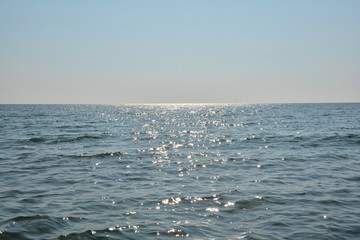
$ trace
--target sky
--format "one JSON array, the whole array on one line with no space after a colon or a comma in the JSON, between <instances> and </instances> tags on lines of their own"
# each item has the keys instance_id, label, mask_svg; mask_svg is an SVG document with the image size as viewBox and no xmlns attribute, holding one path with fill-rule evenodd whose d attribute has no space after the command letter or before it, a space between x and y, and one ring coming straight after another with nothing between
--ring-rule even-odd
<instances>
[{"instance_id":1,"label":"sky","mask_svg":"<svg viewBox=\"0 0 360 240\"><path fill-rule=\"evenodd\" d=\"M117 0L0 0L0 104L17 103L26 104L94 104L159 103L274 103L315 102L360 102L360 0L271 0Z\"/></svg>"}]
</instances>

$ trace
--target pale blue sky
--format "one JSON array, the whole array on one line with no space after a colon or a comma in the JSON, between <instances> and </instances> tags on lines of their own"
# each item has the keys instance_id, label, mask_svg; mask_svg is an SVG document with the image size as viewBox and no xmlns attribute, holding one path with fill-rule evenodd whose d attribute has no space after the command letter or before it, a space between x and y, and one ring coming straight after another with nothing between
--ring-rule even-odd
<instances>
[{"instance_id":1,"label":"pale blue sky","mask_svg":"<svg viewBox=\"0 0 360 240\"><path fill-rule=\"evenodd\" d=\"M130 0L126 1L106 0L0 0L0 103L98 103L105 104L138 103L261 103L288 102L360 102L360 1L356 0L281 0L232 0Z\"/></svg>"}]
</instances>

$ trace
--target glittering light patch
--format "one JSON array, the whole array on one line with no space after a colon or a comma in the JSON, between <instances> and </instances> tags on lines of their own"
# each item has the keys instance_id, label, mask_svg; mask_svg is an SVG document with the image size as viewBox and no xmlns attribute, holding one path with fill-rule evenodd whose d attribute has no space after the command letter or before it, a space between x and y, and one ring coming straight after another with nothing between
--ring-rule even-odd
<instances>
[{"instance_id":1,"label":"glittering light patch","mask_svg":"<svg viewBox=\"0 0 360 240\"><path fill-rule=\"evenodd\" d=\"M236 205L235 204L235 202L229 202L225 204L224 207L228 207Z\"/></svg>"},{"instance_id":2,"label":"glittering light patch","mask_svg":"<svg viewBox=\"0 0 360 240\"><path fill-rule=\"evenodd\" d=\"M162 200L162 204L167 205L173 205L177 204L181 202L181 198L179 197L173 197L171 198Z\"/></svg>"},{"instance_id":3,"label":"glittering light patch","mask_svg":"<svg viewBox=\"0 0 360 240\"><path fill-rule=\"evenodd\" d=\"M219 209L217 208L207 208L206 211L213 212L219 212Z\"/></svg>"},{"instance_id":4,"label":"glittering light patch","mask_svg":"<svg viewBox=\"0 0 360 240\"><path fill-rule=\"evenodd\" d=\"M125 215L133 215L138 213L136 211L133 211L125 213Z\"/></svg>"}]
</instances>

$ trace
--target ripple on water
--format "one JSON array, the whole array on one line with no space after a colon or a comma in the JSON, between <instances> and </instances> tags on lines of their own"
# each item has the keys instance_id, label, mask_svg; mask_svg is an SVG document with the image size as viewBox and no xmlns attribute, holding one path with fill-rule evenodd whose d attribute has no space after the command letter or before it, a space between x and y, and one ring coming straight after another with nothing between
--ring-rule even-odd
<instances>
[{"instance_id":1,"label":"ripple on water","mask_svg":"<svg viewBox=\"0 0 360 240\"><path fill-rule=\"evenodd\" d=\"M359 136L359 104L276 104L271 105L155 105L85 106L77 105L55 106L6 106L0 105L1 138L0 151L0 239L172 239L176 238L209 239L354 239L360 234L360 230L356 223L360 222L359 205Z\"/></svg>"}]
</instances>

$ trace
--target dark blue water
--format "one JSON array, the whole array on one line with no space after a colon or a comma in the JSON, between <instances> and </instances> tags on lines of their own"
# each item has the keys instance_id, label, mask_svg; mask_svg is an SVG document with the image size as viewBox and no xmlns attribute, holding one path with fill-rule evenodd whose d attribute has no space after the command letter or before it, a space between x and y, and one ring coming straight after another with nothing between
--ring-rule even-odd
<instances>
[{"instance_id":1,"label":"dark blue water","mask_svg":"<svg viewBox=\"0 0 360 240\"><path fill-rule=\"evenodd\" d=\"M129 105L113 106L91 105L0 105L0 239L170 239L177 238L200 239L353 239L360 238L360 103L334 104L204 105Z\"/></svg>"}]
</instances>

